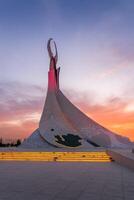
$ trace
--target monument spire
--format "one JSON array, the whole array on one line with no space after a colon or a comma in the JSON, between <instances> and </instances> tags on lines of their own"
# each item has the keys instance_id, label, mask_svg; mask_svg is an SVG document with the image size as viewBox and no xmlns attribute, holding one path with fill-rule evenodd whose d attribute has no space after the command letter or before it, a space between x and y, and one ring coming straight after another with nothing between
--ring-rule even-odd
<instances>
[{"instance_id":1,"label":"monument spire","mask_svg":"<svg viewBox=\"0 0 134 200\"><path fill-rule=\"evenodd\" d=\"M51 37L48 41L47 46L48 52L50 59L50 68L55 68L56 70L56 65L58 60L58 56L57 47L55 42ZM55 49L55 54L54 56L51 48L51 42L53 41Z\"/></svg>"},{"instance_id":2,"label":"monument spire","mask_svg":"<svg viewBox=\"0 0 134 200\"><path fill-rule=\"evenodd\" d=\"M57 47L55 42L51 37L48 41L47 45L48 53L50 58L50 62L48 76L48 90L54 90L59 89L59 74L60 68L57 68L56 65L58 60L58 56ZM53 42L55 50L55 56L54 53L52 51L51 44Z\"/></svg>"},{"instance_id":3,"label":"monument spire","mask_svg":"<svg viewBox=\"0 0 134 200\"><path fill-rule=\"evenodd\" d=\"M118 135L107 129L102 126L87 116L74 105L70 102L68 98L63 94L59 87L59 74L60 68L57 68L57 64L58 56L56 44L51 37L47 45L48 52L50 59L50 64L48 74L48 89L44 107L39 124L39 128L23 143L23 146L27 146L49 148L53 147L54 148L68 148L66 147L73 148L78 147L86 149L90 148L103 147L122 147L127 148L132 144L128 139ZM53 41L53 47L51 45Z\"/></svg>"}]
</instances>

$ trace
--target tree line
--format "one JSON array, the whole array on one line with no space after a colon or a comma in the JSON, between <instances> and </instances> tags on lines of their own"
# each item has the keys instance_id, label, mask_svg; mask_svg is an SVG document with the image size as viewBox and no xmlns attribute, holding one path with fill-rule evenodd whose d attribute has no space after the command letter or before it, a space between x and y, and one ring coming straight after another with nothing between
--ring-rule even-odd
<instances>
[{"instance_id":1,"label":"tree line","mask_svg":"<svg viewBox=\"0 0 134 200\"><path fill-rule=\"evenodd\" d=\"M0 147L16 147L20 145L21 144L21 140L19 139L16 140L16 142L11 141L13 142L4 142L2 138L0 138Z\"/></svg>"}]
</instances>

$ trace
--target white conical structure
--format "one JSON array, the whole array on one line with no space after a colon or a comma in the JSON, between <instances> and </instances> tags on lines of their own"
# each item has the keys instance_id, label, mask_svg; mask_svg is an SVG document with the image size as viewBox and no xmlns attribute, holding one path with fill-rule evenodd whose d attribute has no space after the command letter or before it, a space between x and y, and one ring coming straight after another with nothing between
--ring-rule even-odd
<instances>
[{"instance_id":1,"label":"white conical structure","mask_svg":"<svg viewBox=\"0 0 134 200\"><path fill-rule=\"evenodd\" d=\"M94 148L99 146L102 147L128 147L131 143L128 138L120 136L103 127L87 116L71 103L64 95L61 91L59 87L59 76L60 68L56 67L58 55L57 54L57 49L54 41L55 53L55 57L51 50L51 45L52 39L49 39L48 44L48 50L50 58L50 65L48 75L48 87L46 99L39 125L39 127L27 140L23 142L22 147L30 147L48 148L52 149L57 147L62 148L89 148L93 147Z\"/></svg>"}]
</instances>

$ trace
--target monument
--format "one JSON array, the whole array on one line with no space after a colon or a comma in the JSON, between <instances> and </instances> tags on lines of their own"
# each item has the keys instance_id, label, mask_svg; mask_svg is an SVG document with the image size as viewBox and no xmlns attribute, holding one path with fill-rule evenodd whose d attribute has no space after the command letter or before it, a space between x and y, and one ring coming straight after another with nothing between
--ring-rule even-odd
<instances>
[{"instance_id":1,"label":"monument","mask_svg":"<svg viewBox=\"0 0 134 200\"><path fill-rule=\"evenodd\" d=\"M82 148L86 149L90 148L105 147L118 147L125 148L132 144L131 143L128 138L120 136L105 128L87 116L68 100L68 98L64 95L60 89L59 80L60 68L57 68L58 55L57 50L56 43L50 38L47 45L49 57L50 57L50 62L48 74L48 86L46 98L44 107L40 121L38 129L33 132L31 136L22 143L21 147L28 148L41 148L45 149L64 148L78 148L78 149ZM55 50L55 54L52 50L52 43L53 41L53 46Z\"/></svg>"}]
</instances>

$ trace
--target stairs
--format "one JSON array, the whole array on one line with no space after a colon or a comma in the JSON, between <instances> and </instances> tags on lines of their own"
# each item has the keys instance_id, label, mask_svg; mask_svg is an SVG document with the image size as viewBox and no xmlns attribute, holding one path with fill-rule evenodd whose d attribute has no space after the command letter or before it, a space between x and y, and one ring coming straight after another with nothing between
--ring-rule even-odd
<instances>
[{"instance_id":1,"label":"stairs","mask_svg":"<svg viewBox=\"0 0 134 200\"><path fill-rule=\"evenodd\" d=\"M95 152L97 151L87 152L15 152L11 151L9 152L0 152L0 161L48 161L65 162L111 162L112 160L112 159L105 151Z\"/></svg>"}]
</instances>

